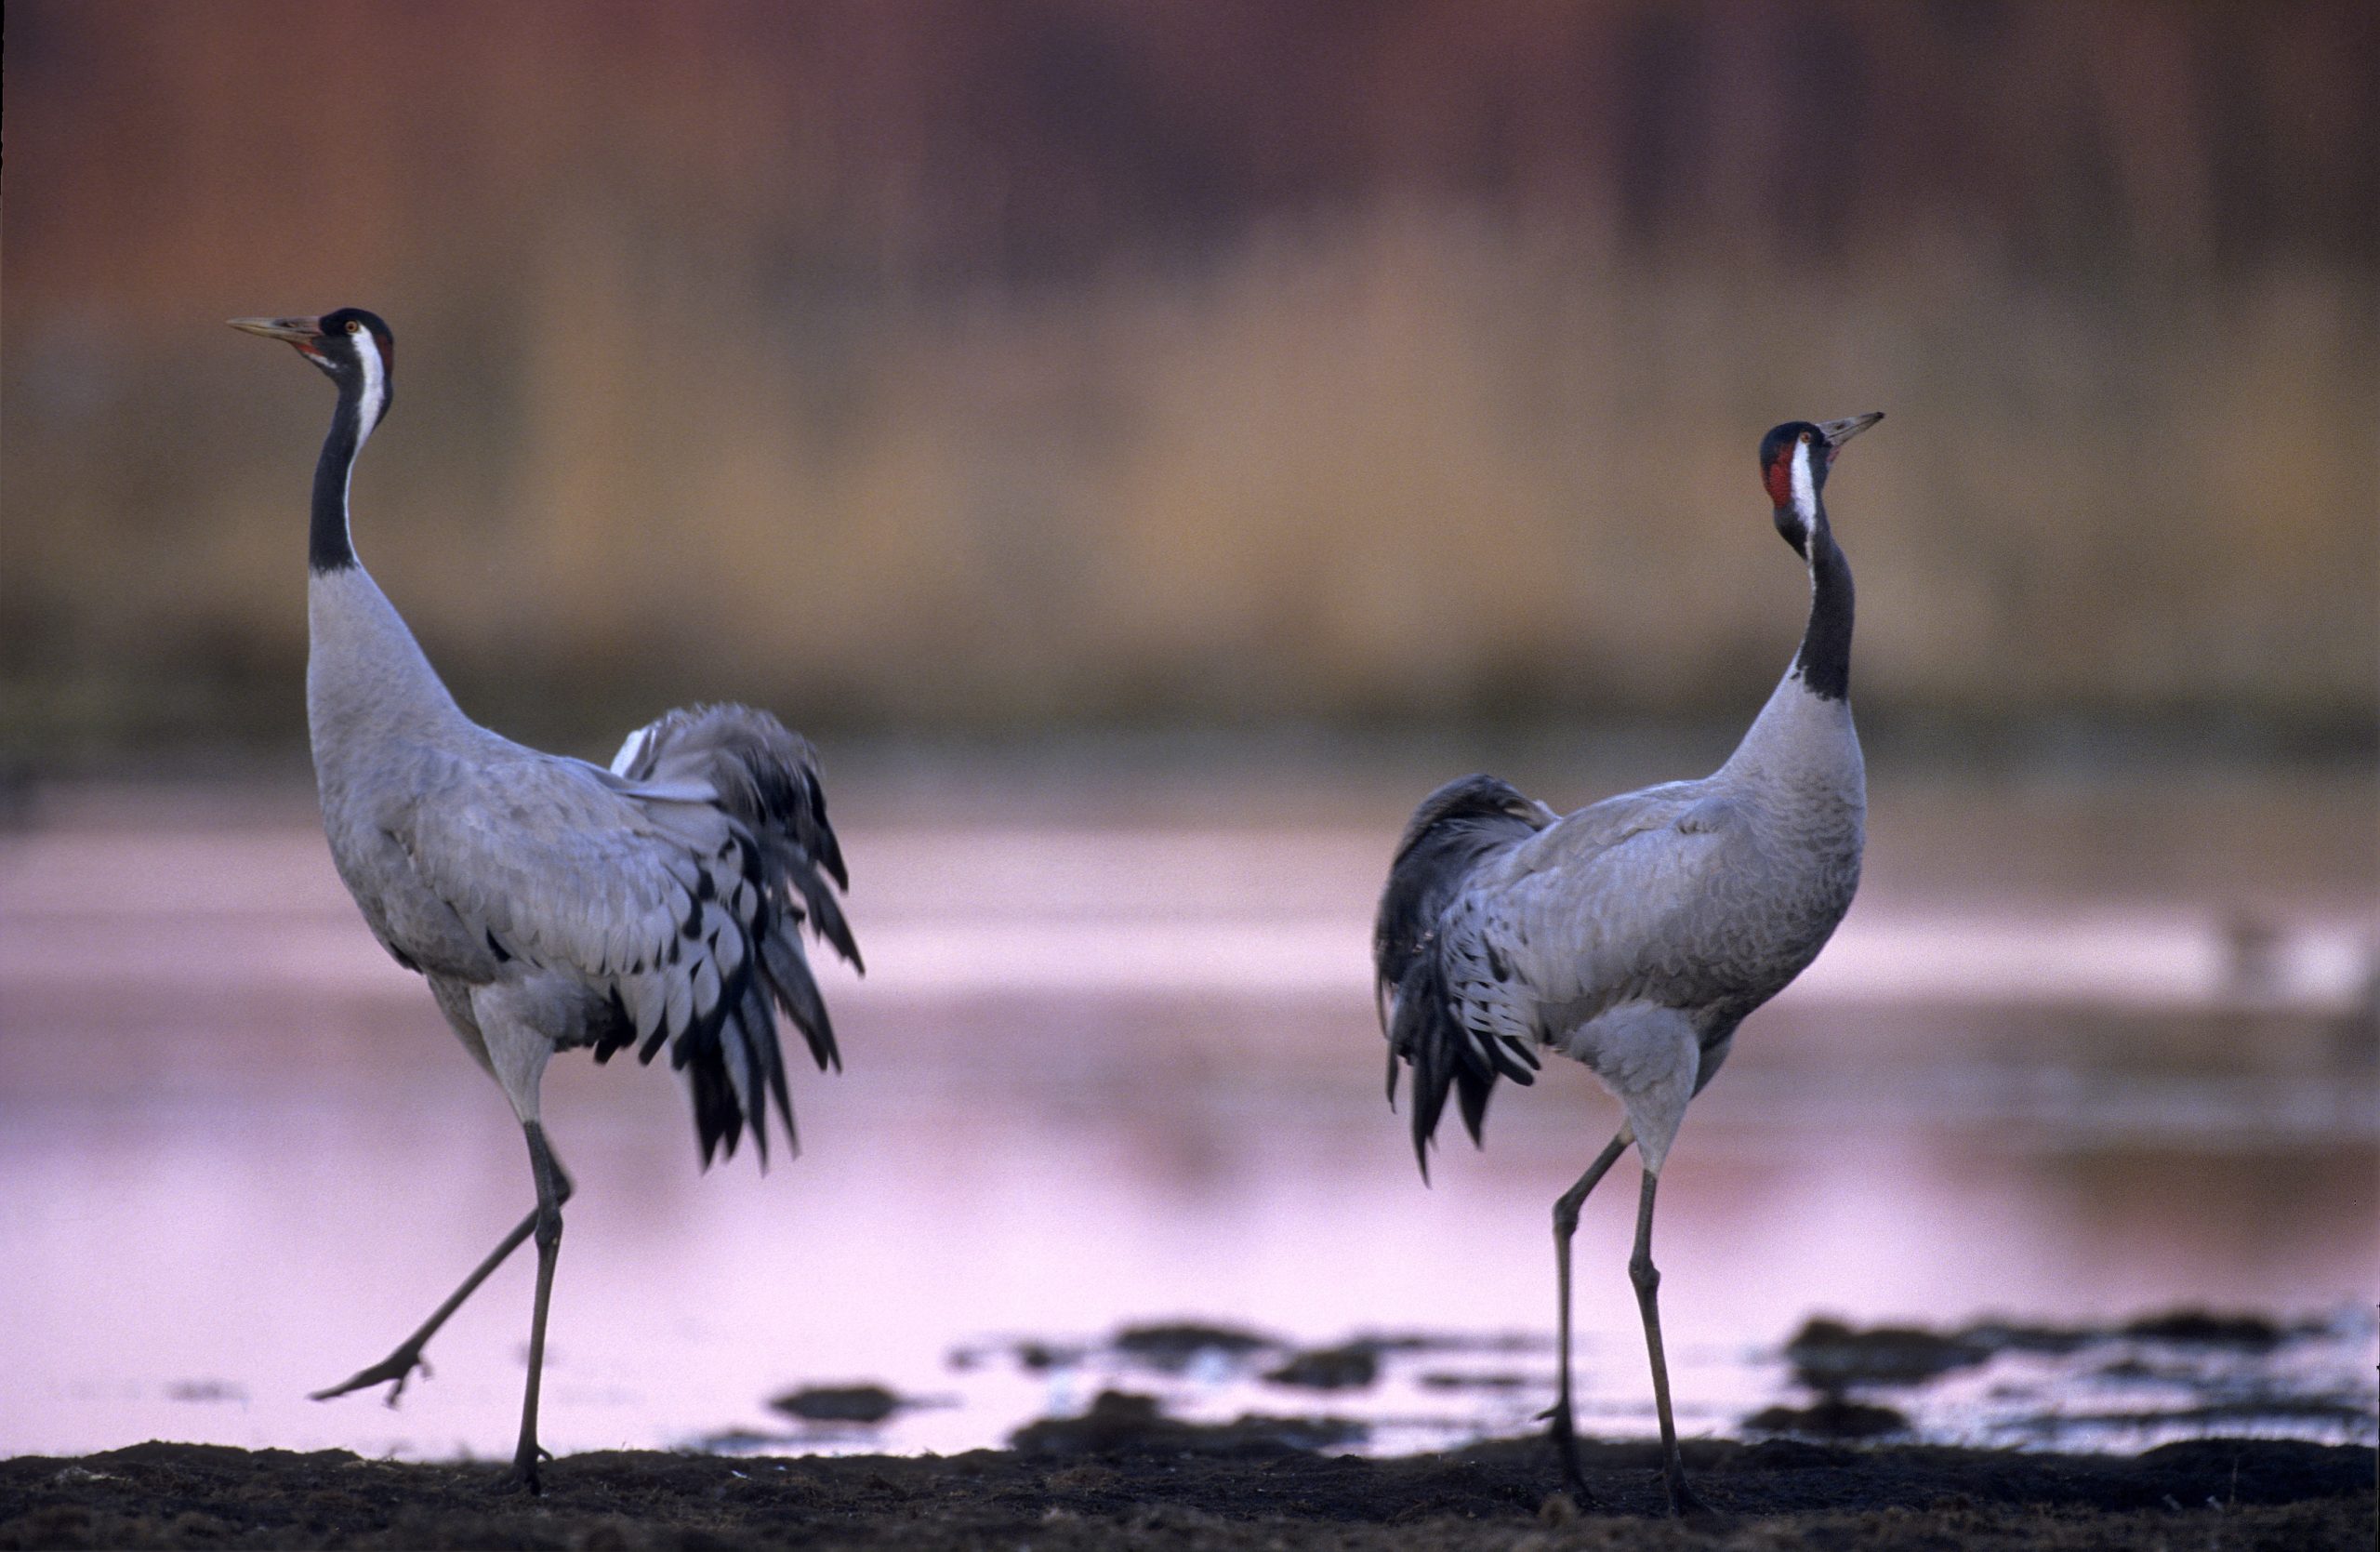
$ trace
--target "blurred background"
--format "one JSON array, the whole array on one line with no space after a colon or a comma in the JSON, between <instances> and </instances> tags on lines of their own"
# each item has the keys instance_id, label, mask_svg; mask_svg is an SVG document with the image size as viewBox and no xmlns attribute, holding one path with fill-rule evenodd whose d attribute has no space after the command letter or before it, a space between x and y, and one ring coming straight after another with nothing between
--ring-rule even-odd
<instances>
[{"instance_id":1,"label":"blurred background","mask_svg":"<svg viewBox=\"0 0 2380 1552\"><path fill-rule=\"evenodd\" d=\"M8 737L35 754L294 733L305 636L296 564L322 387L221 330L218 315L370 305L398 331L402 414L360 472L358 540L469 705L562 728L636 716L698 685L784 704L818 727L1733 715L1755 702L1802 602L1763 532L1752 450L1776 420L1889 409L1841 523L1863 586L1860 706L1878 732L1902 719L2225 723L2370 745L2373 717L2377 24L2359 5L273 5L12 7L6 373L10 546L4 606Z\"/></svg>"},{"instance_id":2,"label":"blurred background","mask_svg":"<svg viewBox=\"0 0 2380 1552\"><path fill-rule=\"evenodd\" d=\"M22 0L7 9L5 285L0 287L0 1286L27 1324L0 1377L0 1449L89 1448L155 1434L441 1453L504 1445L525 1286L499 1280L403 1414L293 1399L383 1352L528 1200L504 1109L354 920L313 829L303 736L305 496L330 396L315 374L220 320L369 306L399 338L395 408L355 478L356 544L470 713L528 742L599 758L663 706L728 696L771 706L823 744L872 976L829 981L853 1070L800 1095L813 1156L764 1186L741 1169L697 1185L669 1083L558 1066L555 1135L582 1183L559 1302L549 1443L678 1442L751 1416L769 1386L863 1374L966 1399L875 1439L946 1449L1087 1401L1085 1370L949 1371L945 1354L995 1331L1091 1336L1122 1320L1197 1312L1318 1342L1385 1325L1522 1335L1526 1386L1408 1387L1378 1402L1382 1447L1520 1424L1543 1399L1544 1211L1609 1124L1584 1079L1500 1100L1485 1154L1450 1148L1426 1193L1380 1095L1364 934L1397 825L1430 786L1490 766L1562 807L1715 764L1791 657L1806 590L1769 525L1752 453L1770 423L1885 409L1831 491L1862 604L1853 676L1875 798L1867 891L1829 956L1753 1027L1686 1131L1664 1202L1666 1301L1706 1432L1791 1391L1781 1345L1807 1313L1953 1324L1993 1312L2109 1328L2147 1310L2236 1305L2317 1346L2212 1380L2173 1356L2125 1357L2168 1389L2097 1401L2120 1443L2224 1425L2371 1438L2368 1310L2380 1240L2374 895L2380 884L2380 16L2362 4L358 4ZM1619 1198L1593 1204L1580 1294L1610 1426L1648 1428ZM1929 1436L2066 1442L2058 1370L1907 1408ZM1223 1382L1173 1402L1220 1412L1248 1400Z\"/></svg>"}]
</instances>

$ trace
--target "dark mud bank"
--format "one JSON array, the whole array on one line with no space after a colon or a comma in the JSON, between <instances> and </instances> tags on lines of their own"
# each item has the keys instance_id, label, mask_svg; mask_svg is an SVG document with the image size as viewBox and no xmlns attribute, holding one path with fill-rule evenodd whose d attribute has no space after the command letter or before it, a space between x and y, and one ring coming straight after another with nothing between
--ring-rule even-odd
<instances>
[{"instance_id":1,"label":"dark mud bank","mask_svg":"<svg viewBox=\"0 0 2380 1552\"><path fill-rule=\"evenodd\" d=\"M542 1499L499 1492L493 1466L387 1463L333 1451L309 1454L155 1443L71 1460L31 1456L0 1461L0 1548L120 1546L698 1548L784 1546L919 1548L1263 1547L1415 1548L1792 1546L2314 1549L2369 1545L2373 1514L2372 1451L2291 1441L2212 1439L2167 1446L2135 1457L2055 1455L1938 1448L1695 1441L1686 1455L1712 1516L1684 1524L1663 1517L1650 1445L1588 1445L1584 1466L1598 1505L1580 1511L1555 1495L1548 1451L1537 1440L1492 1443L1448 1454L1377 1461L1258 1444L1074 1453L978 1452L953 1457L734 1458L652 1453L580 1454L553 1463Z\"/></svg>"}]
</instances>

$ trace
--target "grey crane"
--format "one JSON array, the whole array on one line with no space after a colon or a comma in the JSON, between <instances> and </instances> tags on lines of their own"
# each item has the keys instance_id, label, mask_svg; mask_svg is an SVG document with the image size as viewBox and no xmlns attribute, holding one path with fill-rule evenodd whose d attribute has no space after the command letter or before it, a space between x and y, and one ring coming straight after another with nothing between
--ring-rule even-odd
<instances>
[{"instance_id":1,"label":"grey crane","mask_svg":"<svg viewBox=\"0 0 2380 1552\"><path fill-rule=\"evenodd\" d=\"M537 1205L389 1358L315 1395L318 1400L387 1382L393 1405L441 1325L526 1239L536 1239L538 1264L520 1433L509 1480L539 1490L538 1400L552 1281L571 1183L548 1142L538 1110L541 1073L555 1052L588 1047L599 1063L631 1046L647 1064L665 1047L690 1096L703 1165L734 1153L747 1129L765 1169L772 1102L792 1148L796 1144L775 1014L790 1019L821 1068L840 1066L835 1035L797 934L802 922L854 965L862 962L833 890L849 882L811 746L765 712L728 704L673 710L629 736L610 769L516 745L467 719L351 547L348 496L353 463L390 406L395 354L389 326L372 312L349 308L316 318L236 319L233 327L291 344L337 385L337 405L314 475L310 534L308 714L324 827L335 866L377 938L404 969L420 974L463 1047L501 1087L526 1135Z\"/></svg>"},{"instance_id":2,"label":"grey crane","mask_svg":"<svg viewBox=\"0 0 2380 1552\"><path fill-rule=\"evenodd\" d=\"M1847 695L1854 587L1821 500L1829 471L1844 443L1882 418L1875 414L1820 423L1789 422L1767 432L1758 456L1777 529L1805 563L1813 593L1805 631L1787 672L1729 759L1712 775L1612 797L1563 817L1492 776L1461 777L1428 796L1403 831L1375 922L1376 1000L1389 1045L1388 1093L1394 1104L1401 1064L1413 1068L1411 1134L1421 1169L1450 1089L1475 1144L1497 1081L1531 1081L1543 1047L1582 1062L1621 1103L1626 1121L1554 1208L1560 1353L1557 1398L1548 1416L1567 1484L1586 1502L1576 1450L1571 1395L1571 1243L1582 1201L1633 1140L1644 1167L1631 1269L1648 1349L1669 1501L1676 1513L1694 1508L1676 1440L1659 1325L1651 1237L1658 1178L1689 1102L1719 1071L1740 1023L1812 962L1847 910L1858 879L1864 839L1865 776Z\"/></svg>"}]
</instances>

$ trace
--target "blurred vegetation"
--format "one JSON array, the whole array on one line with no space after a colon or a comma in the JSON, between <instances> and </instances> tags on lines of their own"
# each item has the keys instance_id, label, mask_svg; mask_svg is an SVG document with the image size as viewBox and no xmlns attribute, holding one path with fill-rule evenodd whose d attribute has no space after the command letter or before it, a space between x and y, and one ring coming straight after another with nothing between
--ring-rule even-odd
<instances>
[{"instance_id":1,"label":"blurred vegetation","mask_svg":"<svg viewBox=\"0 0 2380 1552\"><path fill-rule=\"evenodd\" d=\"M2364 4L1225 4L312 3L21 0L8 8L0 714L16 757L286 737L302 721L304 500L329 395L290 355L221 328L228 315L374 307L401 341L395 409L355 481L357 545L470 710L521 731L626 721L691 696L748 696L815 728L1741 715L1783 668L1805 598L1753 477L1753 445L1771 422L1884 408L1892 419L1846 455L1832 505L1862 590L1855 683L1866 717L1996 726L2046 719L2241 723L2360 746L2372 739L2380 641L2380 10Z\"/></svg>"}]
</instances>

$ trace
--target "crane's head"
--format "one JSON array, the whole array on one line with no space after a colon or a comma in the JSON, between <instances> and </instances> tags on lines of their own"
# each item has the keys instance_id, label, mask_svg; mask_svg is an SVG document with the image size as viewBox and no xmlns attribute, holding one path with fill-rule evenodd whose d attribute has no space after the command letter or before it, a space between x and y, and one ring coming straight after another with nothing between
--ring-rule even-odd
<instances>
[{"instance_id":1,"label":"crane's head","mask_svg":"<svg viewBox=\"0 0 2380 1552\"><path fill-rule=\"evenodd\" d=\"M1807 537L1821 516L1819 497L1832 462L1844 443L1884 418L1881 411L1817 424L1796 420L1777 426L1765 436L1759 451L1763 483L1772 500L1778 530L1797 551L1806 554Z\"/></svg>"},{"instance_id":2,"label":"crane's head","mask_svg":"<svg viewBox=\"0 0 2380 1552\"><path fill-rule=\"evenodd\" d=\"M359 400L363 431L367 434L386 414L391 398L394 358L393 338L386 323L369 311L347 308L318 317L231 319L231 327L288 343L337 383L342 394L354 393Z\"/></svg>"}]
</instances>

